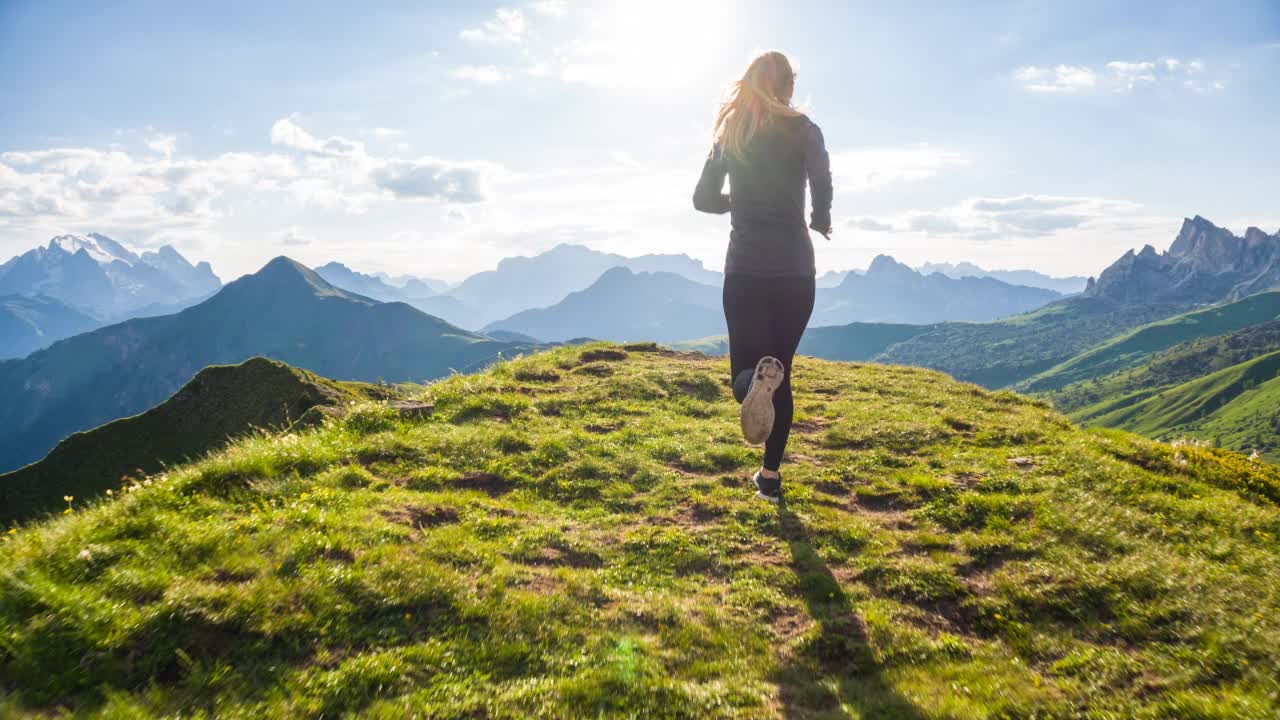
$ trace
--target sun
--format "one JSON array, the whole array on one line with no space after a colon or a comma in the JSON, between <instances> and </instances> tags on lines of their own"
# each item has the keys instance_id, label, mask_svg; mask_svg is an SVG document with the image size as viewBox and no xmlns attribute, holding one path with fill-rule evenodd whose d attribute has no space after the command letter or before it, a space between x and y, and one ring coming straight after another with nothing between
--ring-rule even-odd
<instances>
[{"instance_id":1,"label":"sun","mask_svg":"<svg viewBox=\"0 0 1280 720\"><path fill-rule=\"evenodd\" d=\"M703 80L711 70L719 71L734 44L736 27L740 25L741 6L718 2L660 0L656 1L623 0L597 7L586 19L579 34L564 58L566 80L604 86L656 90L689 87Z\"/></svg>"}]
</instances>

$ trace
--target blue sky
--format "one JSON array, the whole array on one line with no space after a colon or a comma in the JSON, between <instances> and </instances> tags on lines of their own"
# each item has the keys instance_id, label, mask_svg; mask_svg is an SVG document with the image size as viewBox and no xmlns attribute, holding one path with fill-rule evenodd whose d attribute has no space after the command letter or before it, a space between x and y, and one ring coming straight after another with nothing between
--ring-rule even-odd
<instances>
[{"instance_id":1,"label":"blue sky","mask_svg":"<svg viewBox=\"0 0 1280 720\"><path fill-rule=\"evenodd\" d=\"M1129 247L1169 245L1182 217L1199 213L1240 233L1248 225L1279 228L1280 4L1273 2L1191 3L990 3L961 11L955 3L673 2L376 3L376 10L347 3L4 2L0 6L0 252L10 256L62 232L102 231L141 248L170 243L231 279L282 253L315 265L336 258L358 269L456 278L494 265L498 258L572 241L620 253L685 252L719 268L727 236L726 219L693 214L689 201L719 94L755 51L773 47L791 54L799 72L797 98L826 133L837 183L834 241L817 240L820 269L862 267L881 251L908 262L971 260L990 267L1030 267L1057 274L1094 274Z\"/></svg>"}]
</instances>

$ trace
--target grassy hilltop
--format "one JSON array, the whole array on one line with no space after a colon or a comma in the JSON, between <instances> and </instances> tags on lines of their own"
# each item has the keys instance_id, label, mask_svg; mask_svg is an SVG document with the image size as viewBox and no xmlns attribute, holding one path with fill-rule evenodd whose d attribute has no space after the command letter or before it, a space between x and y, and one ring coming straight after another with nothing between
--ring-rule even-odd
<instances>
[{"instance_id":1,"label":"grassy hilltop","mask_svg":"<svg viewBox=\"0 0 1280 720\"><path fill-rule=\"evenodd\" d=\"M789 498L782 510L751 498L746 479L759 454L741 443L724 360L634 346L594 345L552 351L441 381L420 391L436 408L430 418L409 420L373 401L312 430L244 438L222 452L116 490L111 498L14 530L0 546L0 716L491 717L1267 718L1280 710L1280 470L1224 450L1159 444L1117 431L1080 431L1041 402L956 382L936 371L801 359L796 375L798 419L785 472Z\"/></svg>"}]
</instances>

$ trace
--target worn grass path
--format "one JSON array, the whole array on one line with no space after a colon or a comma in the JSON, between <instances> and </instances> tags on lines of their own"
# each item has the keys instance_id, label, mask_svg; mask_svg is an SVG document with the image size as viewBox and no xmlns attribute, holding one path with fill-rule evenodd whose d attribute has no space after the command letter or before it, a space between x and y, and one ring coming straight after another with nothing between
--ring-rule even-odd
<instances>
[{"instance_id":1,"label":"worn grass path","mask_svg":"<svg viewBox=\"0 0 1280 720\"><path fill-rule=\"evenodd\" d=\"M375 403L356 405L344 420L298 434L257 437L86 506L73 499L70 513L16 529L0 547L0 716L209 717L345 717L1268 718L1280 713L1280 470L1224 451L1159 444L1121 433L1078 430L1044 404L963 384L927 370L800 359L796 373L798 418L784 473L788 496L782 509L754 500L747 481L760 452L742 445L722 359L603 344L557 350L425 387L435 417L410 423Z\"/></svg>"}]
</instances>

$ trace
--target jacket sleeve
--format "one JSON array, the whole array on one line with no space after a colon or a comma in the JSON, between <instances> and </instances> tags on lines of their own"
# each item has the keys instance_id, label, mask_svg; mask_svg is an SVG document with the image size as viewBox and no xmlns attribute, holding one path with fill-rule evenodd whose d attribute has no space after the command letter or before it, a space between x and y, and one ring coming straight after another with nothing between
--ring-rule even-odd
<instances>
[{"instance_id":1,"label":"jacket sleeve","mask_svg":"<svg viewBox=\"0 0 1280 720\"><path fill-rule=\"evenodd\" d=\"M833 190L829 159L822 132L816 124L810 123L808 135L805 145L805 164L810 190L812 207L810 227L818 232L831 233L831 209Z\"/></svg>"},{"instance_id":2,"label":"jacket sleeve","mask_svg":"<svg viewBox=\"0 0 1280 720\"><path fill-rule=\"evenodd\" d=\"M712 148L705 162L693 195L693 204L695 209L702 212L721 214L729 212L730 208L730 196L723 192L727 173L727 168L719 144Z\"/></svg>"}]
</instances>

